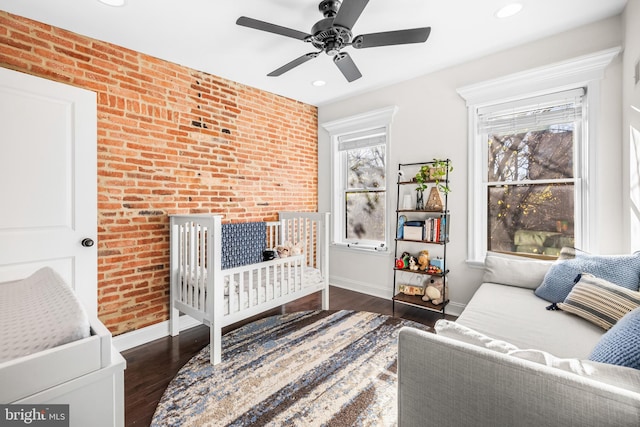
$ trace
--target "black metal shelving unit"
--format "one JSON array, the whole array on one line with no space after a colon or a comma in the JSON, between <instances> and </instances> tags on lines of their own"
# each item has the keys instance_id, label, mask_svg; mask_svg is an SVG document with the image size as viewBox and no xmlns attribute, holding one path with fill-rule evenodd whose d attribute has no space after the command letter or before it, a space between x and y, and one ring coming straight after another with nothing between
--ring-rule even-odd
<instances>
[{"instance_id":1,"label":"black metal shelving unit","mask_svg":"<svg viewBox=\"0 0 640 427\"><path fill-rule=\"evenodd\" d=\"M439 305L424 301L420 295L407 295L398 291L398 277L405 274L442 277L444 288L448 287L447 248L449 241L450 217L448 207L448 192L441 192L442 210L412 209L407 209L401 205L401 188L417 187L418 183L412 178L420 167L436 165L436 160L431 162L403 163L398 165L397 199L396 212L396 234L398 232L401 215L405 215L408 220L427 220L431 218L439 218L441 226L438 239L424 240L398 238L398 233L395 239L394 263L411 245L425 249L434 248L442 257L442 272L438 274L429 274L425 271L394 267L393 282L393 311L395 315L395 304L398 303L441 313L444 318L445 309L450 300L446 299ZM444 177L438 181L442 184L448 186L451 161L447 159L442 161L446 164ZM428 180L427 184L435 185L436 180Z\"/></svg>"}]
</instances>

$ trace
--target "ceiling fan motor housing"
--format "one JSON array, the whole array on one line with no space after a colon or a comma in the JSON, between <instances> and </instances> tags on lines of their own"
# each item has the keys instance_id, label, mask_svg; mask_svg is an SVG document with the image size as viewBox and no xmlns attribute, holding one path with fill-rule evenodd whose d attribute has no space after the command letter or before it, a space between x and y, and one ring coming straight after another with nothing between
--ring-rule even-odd
<instances>
[{"instance_id":1,"label":"ceiling fan motor housing","mask_svg":"<svg viewBox=\"0 0 640 427\"><path fill-rule=\"evenodd\" d=\"M324 14L325 18L317 22L312 28L311 32L312 36L309 41L318 49L323 51L330 56L335 56L345 46L351 42L352 36L350 29L333 25L334 19L341 4L340 0L323 0L319 5L319 10Z\"/></svg>"},{"instance_id":2,"label":"ceiling fan motor housing","mask_svg":"<svg viewBox=\"0 0 640 427\"><path fill-rule=\"evenodd\" d=\"M351 31L349 29L337 26L333 26L333 18L326 18L319 21L313 26L310 41L315 47L326 52L328 55L333 56L341 49L351 41L352 35Z\"/></svg>"}]
</instances>

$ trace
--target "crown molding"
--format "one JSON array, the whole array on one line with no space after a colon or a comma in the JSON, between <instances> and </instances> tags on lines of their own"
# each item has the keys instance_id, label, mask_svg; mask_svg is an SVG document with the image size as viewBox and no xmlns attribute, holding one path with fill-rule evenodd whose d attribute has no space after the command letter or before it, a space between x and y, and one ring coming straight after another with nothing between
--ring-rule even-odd
<instances>
[{"instance_id":1,"label":"crown molding","mask_svg":"<svg viewBox=\"0 0 640 427\"><path fill-rule=\"evenodd\" d=\"M505 102L517 97L522 93L531 93L535 90L541 92L557 89L564 89L567 85L585 84L590 81L603 79L606 68L622 50L619 46L571 59L494 79L458 88L457 92L466 102L467 106L480 106L500 102Z\"/></svg>"},{"instance_id":2,"label":"crown molding","mask_svg":"<svg viewBox=\"0 0 640 427\"><path fill-rule=\"evenodd\" d=\"M394 116L398 109L398 106L390 106L361 114L324 123L320 125L332 135L348 133L357 130L364 130L369 127L377 127L390 125Z\"/></svg>"}]
</instances>

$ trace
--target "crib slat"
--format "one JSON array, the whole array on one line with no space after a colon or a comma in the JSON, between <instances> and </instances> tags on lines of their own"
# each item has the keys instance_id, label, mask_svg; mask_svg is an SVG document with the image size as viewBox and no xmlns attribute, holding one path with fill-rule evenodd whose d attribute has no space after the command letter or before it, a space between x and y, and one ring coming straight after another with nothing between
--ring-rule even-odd
<instances>
[{"instance_id":1,"label":"crib slat","mask_svg":"<svg viewBox=\"0 0 640 427\"><path fill-rule=\"evenodd\" d=\"M264 272L265 268L264 267L260 267L258 271L258 277L256 291L256 305L259 305L262 300L262 296L264 291L264 287L262 285L264 282Z\"/></svg>"},{"instance_id":2,"label":"crib slat","mask_svg":"<svg viewBox=\"0 0 640 427\"><path fill-rule=\"evenodd\" d=\"M245 289L247 286L246 281L251 281L251 274L247 275L249 276L248 278L246 274L241 274L240 277L238 289L238 294L239 298L238 305L238 310L236 311L241 311L245 306Z\"/></svg>"},{"instance_id":3,"label":"crib slat","mask_svg":"<svg viewBox=\"0 0 640 427\"><path fill-rule=\"evenodd\" d=\"M282 264L280 269L281 271L279 276L280 290L280 296L284 296L288 294L288 289L287 280L290 274L291 262L287 262L289 263Z\"/></svg>"},{"instance_id":4,"label":"crib slat","mask_svg":"<svg viewBox=\"0 0 640 427\"><path fill-rule=\"evenodd\" d=\"M315 241L317 232L313 229L315 228L313 223L309 223L310 229L309 235L307 240L308 244L307 254L306 261L306 265L314 268L317 266L313 262L314 258L313 254L316 253L315 245L316 245Z\"/></svg>"},{"instance_id":5,"label":"crib slat","mask_svg":"<svg viewBox=\"0 0 640 427\"><path fill-rule=\"evenodd\" d=\"M229 277L229 283L228 290L229 294L228 299L228 313L230 314L234 312L236 297L236 291L235 293L236 285L236 277L237 275L235 273Z\"/></svg>"},{"instance_id":6,"label":"crib slat","mask_svg":"<svg viewBox=\"0 0 640 427\"><path fill-rule=\"evenodd\" d=\"M183 251L182 255L183 265L182 270L183 274L182 287L183 290L182 295L182 299L186 304L191 305L189 299L189 292L191 277L188 264L189 250L190 224L188 223L182 227L183 234L182 245Z\"/></svg>"},{"instance_id":7,"label":"crib slat","mask_svg":"<svg viewBox=\"0 0 640 427\"><path fill-rule=\"evenodd\" d=\"M207 244L208 246L207 237L207 228L199 225L198 236L198 247L199 251L197 260L196 260L198 268L198 308L201 310L206 312L206 274Z\"/></svg>"}]
</instances>

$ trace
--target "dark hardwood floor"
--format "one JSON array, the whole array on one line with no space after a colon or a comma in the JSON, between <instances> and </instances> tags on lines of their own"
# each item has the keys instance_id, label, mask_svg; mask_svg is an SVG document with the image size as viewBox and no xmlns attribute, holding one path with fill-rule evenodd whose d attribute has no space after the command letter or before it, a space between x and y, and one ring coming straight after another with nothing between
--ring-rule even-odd
<instances>
[{"instance_id":1,"label":"dark hardwood floor","mask_svg":"<svg viewBox=\"0 0 640 427\"><path fill-rule=\"evenodd\" d=\"M130 426L149 426L156 407L165 389L178 370L197 353L209 343L208 327L198 326L180 333L178 337L165 337L123 352L128 365L125 374L125 425ZM393 314L391 301L335 287L330 287L330 310L346 309L372 312L389 315ZM431 326L440 318L441 314L396 303L395 316ZM321 309L320 293L318 293L284 306L284 312ZM223 334L256 319L281 313L281 309L276 309L251 319L223 328Z\"/></svg>"}]
</instances>

